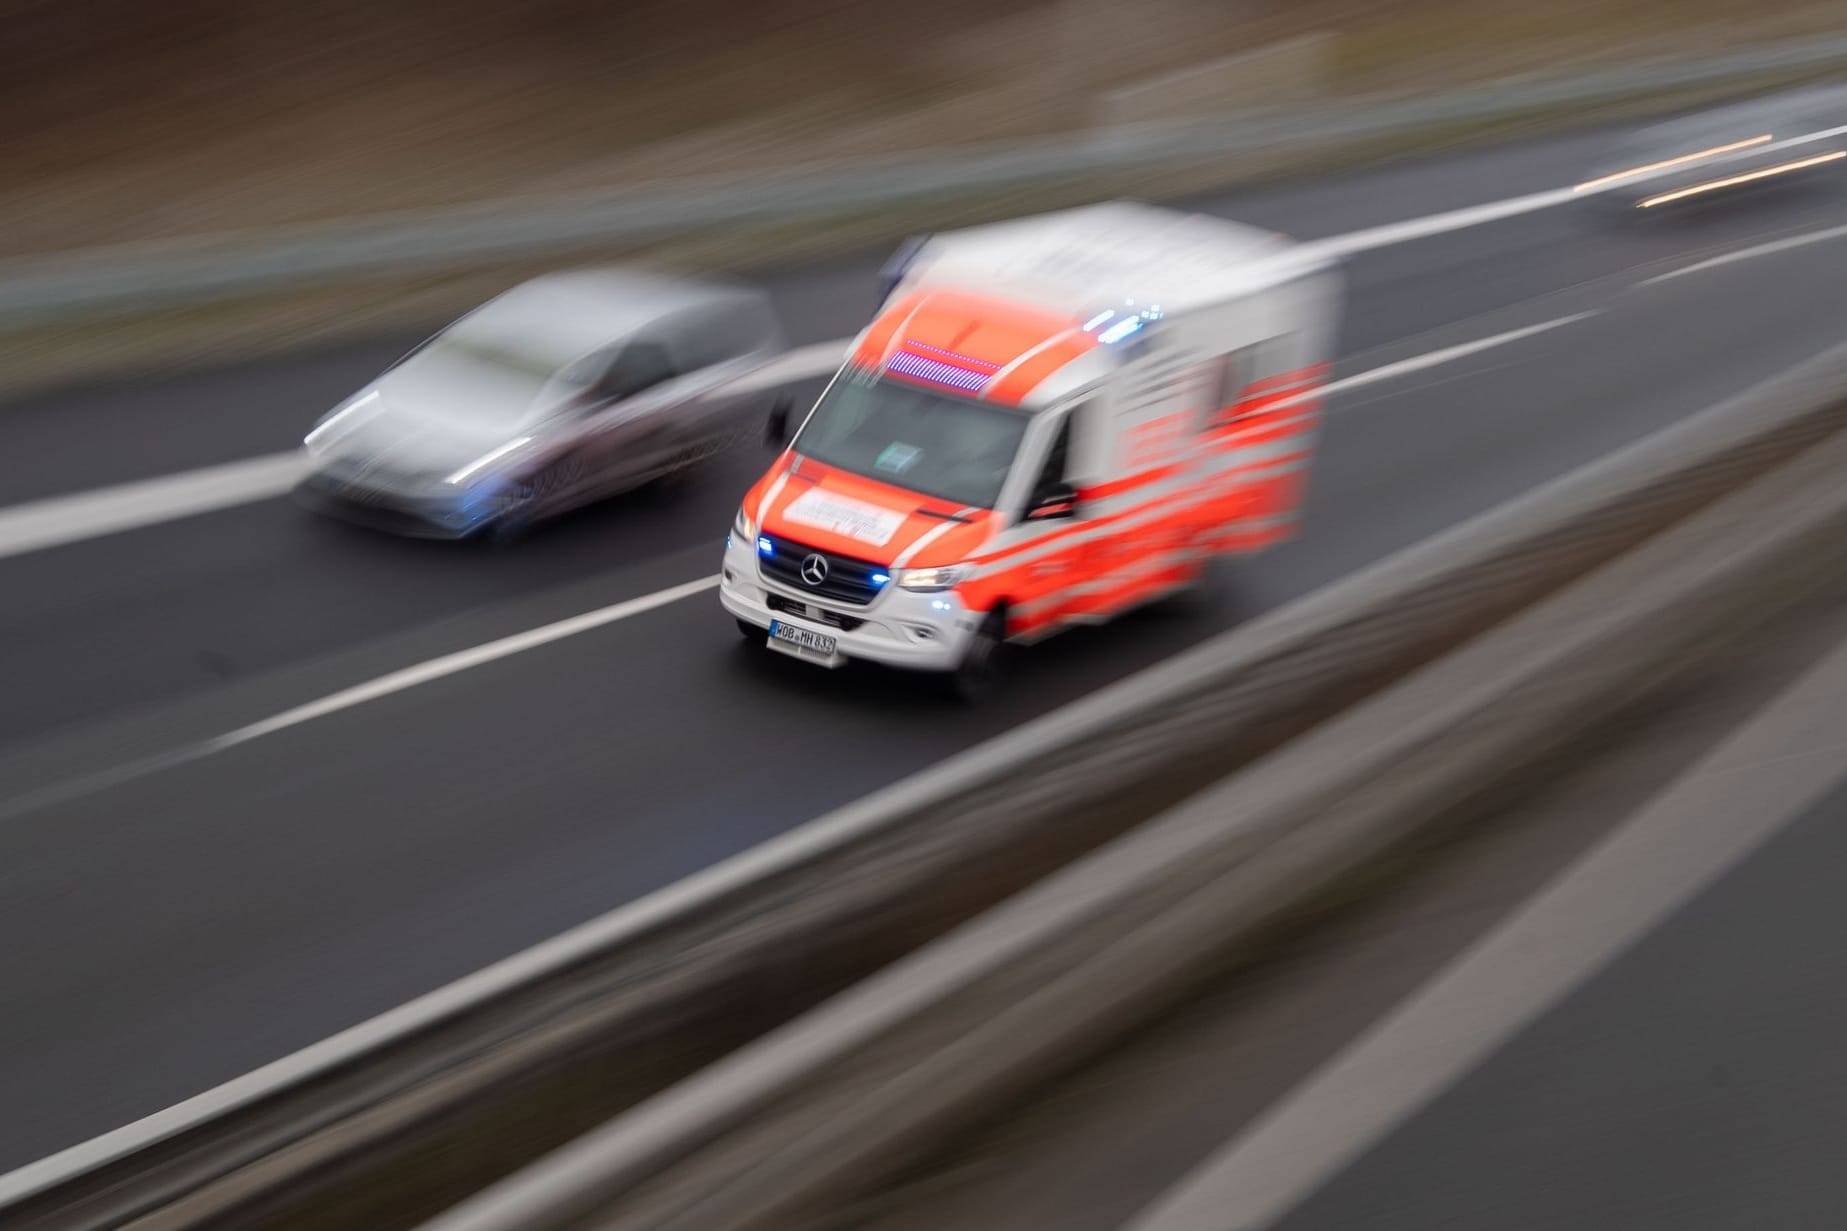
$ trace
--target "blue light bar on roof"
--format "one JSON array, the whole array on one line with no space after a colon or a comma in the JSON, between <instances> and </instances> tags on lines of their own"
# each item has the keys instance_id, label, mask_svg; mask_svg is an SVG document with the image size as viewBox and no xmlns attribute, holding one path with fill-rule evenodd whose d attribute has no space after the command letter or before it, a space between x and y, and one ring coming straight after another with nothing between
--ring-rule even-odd
<instances>
[{"instance_id":1,"label":"blue light bar on roof","mask_svg":"<svg viewBox=\"0 0 1847 1231\"><path fill-rule=\"evenodd\" d=\"M947 386L962 391L972 393L981 391L993 377L992 372L976 371L902 351L892 357L887 366L887 371L916 380Z\"/></svg>"},{"instance_id":2,"label":"blue light bar on roof","mask_svg":"<svg viewBox=\"0 0 1847 1231\"><path fill-rule=\"evenodd\" d=\"M1098 335L1098 340L1104 344L1116 343L1138 331L1143 327L1144 321L1140 316L1124 318Z\"/></svg>"}]
</instances>

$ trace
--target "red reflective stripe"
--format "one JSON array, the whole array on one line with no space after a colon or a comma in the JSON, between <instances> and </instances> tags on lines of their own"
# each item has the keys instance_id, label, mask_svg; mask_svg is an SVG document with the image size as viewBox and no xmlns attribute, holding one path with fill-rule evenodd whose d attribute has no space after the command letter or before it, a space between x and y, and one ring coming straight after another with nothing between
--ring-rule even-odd
<instances>
[{"instance_id":1,"label":"red reflective stripe","mask_svg":"<svg viewBox=\"0 0 1847 1231\"><path fill-rule=\"evenodd\" d=\"M1080 489L1081 497L1088 500L1106 499L1156 483L1183 473L1191 463L1181 462L1151 468L1125 478Z\"/></svg>"},{"instance_id":2,"label":"red reflective stripe","mask_svg":"<svg viewBox=\"0 0 1847 1231\"><path fill-rule=\"evenodd\" d=\"M1307 383L1324 378L1330 367L1325 363L1318 363L1288 372L1282 373L1253 382L1246 386L1243 395L1248 396L1280 389L1296 384Z\"/></svg>"},{"instance_id":3,"label":"red reflective stripe","mask_svg":"<svg viewBox=\"0 0 1847 1231\"><path fill-rule=\"evenodd\" d=\"M983 556L971 557L971 563L981 565L992 563L1091 531L1107 527L1167 505L1180 503L1195 498L1215 485L1221 477L1213 474L1188 487L1118 511L1105 517L1084 521L1074 526L1024 541Z\"/></svg>"}]
</instances>

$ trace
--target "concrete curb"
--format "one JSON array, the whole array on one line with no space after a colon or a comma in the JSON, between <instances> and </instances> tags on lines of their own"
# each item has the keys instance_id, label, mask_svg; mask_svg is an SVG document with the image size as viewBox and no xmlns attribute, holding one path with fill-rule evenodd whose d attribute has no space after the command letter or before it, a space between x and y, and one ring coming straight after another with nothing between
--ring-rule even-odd
<instances>
[{"instance_id":1,"label":"concrete curb","mask_svg":"<svg viewBox=\"0 0 1847 1231\"><path fill-rule=\"evenodd\" d=\"M765 1231L811 1225L835 1203L937 1144L1027 1086L1158 1014L1233 947L1275 924L1293 903L1322 890L1398 841L1545 766L1595 722L1790 603L1847 559L1847 434L1839 434L1261 761L449 1214L426 1224L427 1231L545 1231L593 1222L612 1231Z\"/></svg>"}]
</instances>

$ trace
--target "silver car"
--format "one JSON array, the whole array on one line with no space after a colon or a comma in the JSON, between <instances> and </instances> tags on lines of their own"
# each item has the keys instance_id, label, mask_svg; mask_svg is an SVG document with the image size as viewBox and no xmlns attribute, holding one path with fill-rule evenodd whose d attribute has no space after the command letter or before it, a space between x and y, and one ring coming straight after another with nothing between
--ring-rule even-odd
<instances>
[{"instance_id":1,"label":"silver car","mask_svg":"<svg viewBox=\"0 0 1847 1231\"><path fill-rule=\"evenodd\" d=\"M513 534L548 516L678 473L738 441L761 436L767 417L787 413L783 395L762 371L783 349L782 334L765 295L752 288L623 270L586 270L549 275L521 284L445 328L320 420L303 442L309 469L295 491L304 504L338 516L405 534L447 538Z\"/></svg>"},{"instance_id":2,"label":"silver car","mask_svg":"<svg viewBox=\"0 0 1847 1231\"><path fill-rule=\"evenodd\" d=\"M1575 190L1579 195L1617 214L1665 212L1750 191L1847 172L1847 91L1831 87L1783 94L1725 107L1647 127L1625 139Z\"/></svg>"}]
</instances>

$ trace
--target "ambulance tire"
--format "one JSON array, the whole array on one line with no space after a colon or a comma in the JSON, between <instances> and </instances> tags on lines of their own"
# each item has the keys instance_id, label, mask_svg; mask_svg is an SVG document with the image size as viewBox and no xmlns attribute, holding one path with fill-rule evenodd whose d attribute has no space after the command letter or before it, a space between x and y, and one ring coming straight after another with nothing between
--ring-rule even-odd
<instances>
[{"instance_id":1,"label":"ambulance tire","mask_svg":"<svg viewBox=\"0 0 1847 1231\"><path fill-rule=\"evenodd\" d=\"M988 613L976 631L960 664L946 676L945 682L952 697L965 704L977 704L993 694L998 684L1007 653L1005 607L998 607Z\"/></svg>"}]
</instances>

